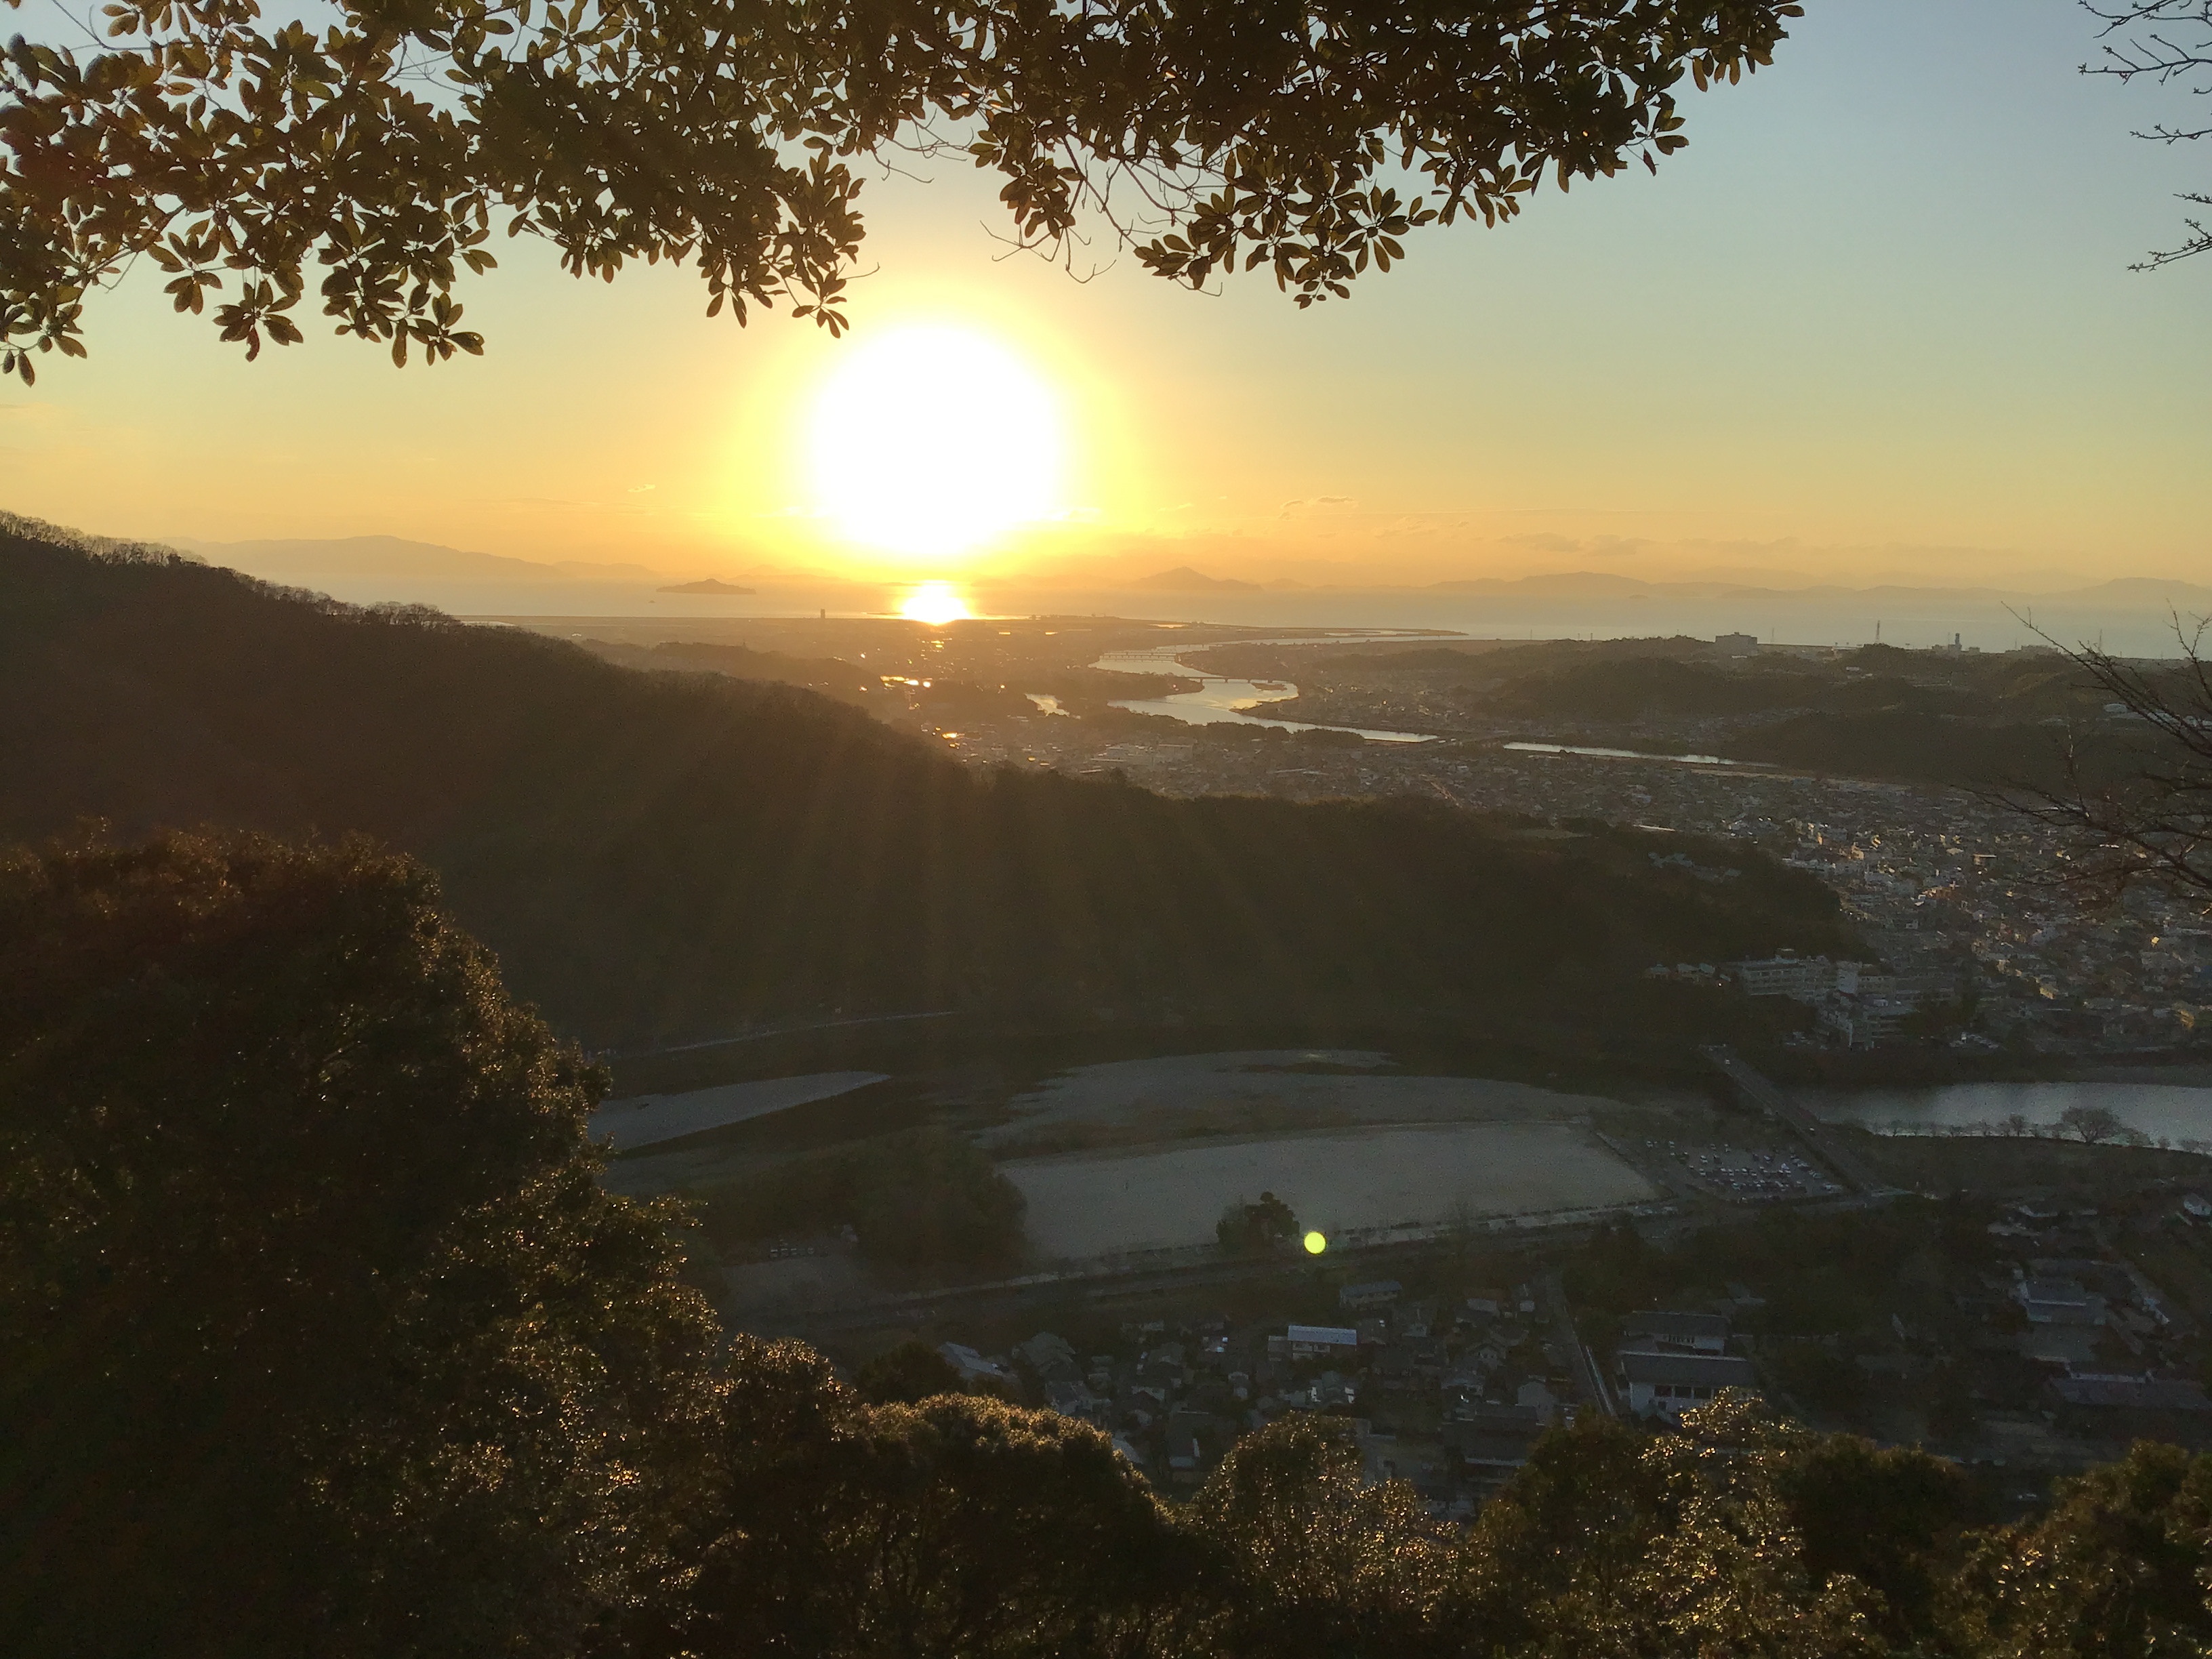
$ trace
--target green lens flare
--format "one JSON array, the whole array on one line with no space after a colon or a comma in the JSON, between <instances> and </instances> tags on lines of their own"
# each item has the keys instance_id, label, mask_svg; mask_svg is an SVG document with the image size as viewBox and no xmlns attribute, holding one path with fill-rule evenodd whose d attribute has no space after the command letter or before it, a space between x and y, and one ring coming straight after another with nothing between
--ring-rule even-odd
<instances>
[{"instance_id":1,"label":"green lens flare","mask_svg":"<svg viewBox=\"0 0 2212 1659\"><path fill-rule=\"evenodd\" d=\"M1306 1232L1304 1237L1304 1247L1308 1253L1318 1255L1326 1250L1328 1242L1324 1234L1317 1231Z\"/></svg>"}]
</instances>

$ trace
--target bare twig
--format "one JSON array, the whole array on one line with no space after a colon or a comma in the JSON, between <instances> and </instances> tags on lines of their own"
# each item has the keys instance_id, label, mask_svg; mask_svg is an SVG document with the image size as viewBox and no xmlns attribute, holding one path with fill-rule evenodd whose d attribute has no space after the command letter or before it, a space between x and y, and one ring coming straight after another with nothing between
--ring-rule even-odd
<instances>
[{"instance_id":1,"label":"bare twig","mask_svg":"<svg viewBox=\"0 0 2212 1659\"><path fill-rule=\"evenodd\" d=\"M2018 781L1996 792L1995 799L2013 811L2063 832L2067 843L2051 881L2112 899L2141 882L2196 896L2212 907L2212 664L2203 649L2212 617L2185 618L2172 611L2172 625L2180 655L2171 668L2148 667L2085 644L2068 647L2030 622L2027 625L2085 674L2087 686L2107 698L2107 708L2134 725L2135 742L2107 741L2086 757L2077 734L2069 734L2059 784Z\"/></svg>"},{"instance_id":2,"label":"bare twig","mask_svg":"<svg viewBox=\"0 0 2212 1659\"><path fill-rule=\"evenodd\" d=\"M2159 87L2183 81L2194 96L2212 96L2212 0L2082 0L2083 8L2101 22L2102 59L2081 65L2081 73L2111 77L2126 85L2143 77ZM2152 253L2130 269L2148 271L2212 249L2212 234L2200 220L2184 219L2189 235L2177 246ZM2134 133L2137 138L2166 145L2212 137L2212 125L2179 126L2160 122ZM2199 205L2212 205L2212 195L2185 191L2176 199Z\"/></svg>"}]
</instances>

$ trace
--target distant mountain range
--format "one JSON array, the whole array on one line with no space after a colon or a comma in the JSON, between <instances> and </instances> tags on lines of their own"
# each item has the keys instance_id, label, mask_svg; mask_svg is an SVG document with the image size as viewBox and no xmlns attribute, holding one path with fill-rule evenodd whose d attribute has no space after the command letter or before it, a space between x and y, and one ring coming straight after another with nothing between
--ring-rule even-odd
<instances>
[{"instance_id":1,"label":"distant mountain range","mask_svg":"<svg viewBox=\"0 0 2212 1659\"><path fill-rule=\"evenodd\" d=\"M1942 587L1887 584L1858 588L1834 583L1788 589L1726 581L1652 582L1607 572L1576 571L1544 574L1516 579L1487 578L1435 582L1416 591L1456 594L1594 599L1650 598L1694 600L1734 597L1771 599L1789 603L1844 599L1867 602L1893 595L1899 599L2119 606L2172 603L2179 607L2212 607L2212 586L2162 578L2122 578L2063 592L2032 593L1995 587Z\"/></svg>"},{"instance_id":2,"label":"distant mountain range","mask_svg":"<svg viewBox=\"0 0 2212 1659\"><path fill-rule=\"evenodd\" d=\"M1610 572L1583 570L1553 572L1516 578L1456 579L1421 585L1382 582L1313 584L1284 580L1256 581L1212 576L1188 565L1150 575L1095 584L1115 591L1197 593L1261 592L1429 594L1594 601L1649 599L1692 602L1728 599L1767 600L1787 605L1849 600L1862 604L1893 598L1900 604L1930 602L2011 604L2026 610L2043 605L2117 609L2170 605L2184 612L2212 611L2212 586L2175 579L2131 576L2059 591L2032 592L1994 586L1919 586L1893 582L1856 587L1839 583L1783 587L1746 580L1714 580L1653 581Z\"/></svg>"},{"instance_id":3,"label":"distant mountain range","mask_svg":"<svg viewBox=\"0 0 2212 1659\"><path fill-rule=\"evenodd\" d=\"M1261 585L1256 582L1210 577L1186 565L1132 581L1127 586L1133 591L1197 592L1261 592Z\"/></svg>"},{"instance_id":4,"label":"distant mountain range","mask_svg":"<svg viewBox=\"0 0 2212 1659\"><path fill-rule=\"evenodd\" d=\"M322 539L300 538L218 542L172 537L167 544L203 559L266 580L285 584L329 579L542 582L550 580L615 581L658 585L667 574L642 565L567 561L542 562L475 552L386 535Z\"/></svg>"},{"instance_id":5,"label":"distant mountain range","mask_svg":"<svg viewBox=\"0 0 2212 1659\"><path fill-rule=\"evenodd\" d=\"M1084 578L1079 585L1133 592L1226 595L1245 593L1392 593L1592 602L1753 600L1791 606L1848 601L1861 607L1888 602L1902 606L1930 603L2011 605L2027 613L2040 605L2114 611L2171 607L2186 616L2212 613L2212 585L2157 577L2125 577L2058 591L2030 592L1996 586L1918 586L1892 581L1862 586L1835 583L1796 587L1727 578L1658 582L1607 571L1567 570L1525 576L1457 579L1425 584L1267 582L1216 576L1186 564L1136 578ZM213 562L289 586L329 582L622 583L672 593L744 595L757 591L715 576L672 582L669 573L637 563L532 560L476 552L387 535L337 538L292 538L222 542L173 537L165 544ZM820 569L761 565L736 574L757 581L852 581ZM1066 578L1035 576L994 586L1066 586Z\"/></svg>"}]
</instances>

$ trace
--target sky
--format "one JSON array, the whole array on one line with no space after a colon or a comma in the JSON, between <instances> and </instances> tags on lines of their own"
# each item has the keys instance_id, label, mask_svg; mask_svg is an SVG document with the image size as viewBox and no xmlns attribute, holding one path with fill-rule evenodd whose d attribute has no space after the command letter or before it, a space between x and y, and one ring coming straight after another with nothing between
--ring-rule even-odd
<instances>
[{"instance_id":1,"label":"sky","mask_svg":"<svg viewBox=\"0 0 2212 1659\"><path fill-rule=\"evenodd\" d=\"M638 562L681 576L806 563L935 577L994 568L1127 574L1188 564L1216 576L1358 586L1597 568L1653 579L1721 575L1791 583L1984 585L2044 591L2125 574L2212 581L2212 257L2145 276L2126 265L2181 234L2179 192L2212 175L2212 145L2160 149L2128 136L2185 100L2077 76L2095 49L2091 20L2069 0L1812 0L1769 70L1686 101L1690 147L1659 168L1546 191L1510 226L1417 232L1404 265L1304 313L1255 273L1203 295L1167 285L1103 244L1088 282L1002 244L992 179L948 161L925 180L886 176L862 197L871 228L845 341L784 317L708 319L695 276L641 266L607 286L565 277L544 247L505 242L502 269L461 290L487 356L395 371L381 351L323 333L249 365L203 321L172 316L150 271L91 303L87 363L43 358L38 386L0 394L0 506L102 534L208 541L387 534L525 558ZM855 544L825 512L823 402L842 374L918 329L972 338L1053 409L1057 457L1020 453L1022 520L983 546ZM918 422L940 442L982 418L951 394Z\"/></svg>"}]
</instances>

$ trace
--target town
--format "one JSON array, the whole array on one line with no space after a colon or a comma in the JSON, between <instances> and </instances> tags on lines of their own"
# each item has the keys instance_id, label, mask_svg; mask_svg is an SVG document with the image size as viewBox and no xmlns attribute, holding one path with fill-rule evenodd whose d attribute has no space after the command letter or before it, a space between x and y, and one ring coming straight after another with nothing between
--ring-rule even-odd
<instances>
[{"instance_id":1,"label":"town","mask_svg":"<svg viewBox=\"0 0 2212 1659\"><path fill-rule=\"evenodd\" d=\"M2138 1437L2212 1449L2212 1402L2203 1386L2212 1353L2212 1201L2186 1181L2201 1159L2151 1151L2152 1168L2116 1172L2094 1155L2125 1150L2045 1143L2038 1200L1959 1192L1938 1200L1898 1190L1838 1200L1837 1187L1718 1218L1724 1194L1684 1190L1665 1216L1504 1249L1494 1243L1392 1254L1389 1278L1354 1262L1256 1272L1231 1286L1156 1296L1132 1313L1126 1294L1066 1306L1052 1328L1024 1329L1011 1311L933 1344L959 1386L1095 1422L1165 1488L1194 1488L1238 1437L1291 1412L1318 1412L1350 1420L1370 1480L1407 1480L1437 1515L1462 1519L1519 1466L1546 1429L1591 1412L1661 1426L1729 1389L1762 1396L1798 1421L1934 1449L1970 1470L1994 1513L2019 1514L2039 1501L2051 1479L2112 1457ZM1914 1143L1891 1141L1886 1162L1905 1175Z\"/></svg>"},{"instance_id":2,"label":"town","mask_svg":"<svg viewBox=\"0 0 2212 1659\"><path fill-rule=\"evenodd\" d=\"M1669 755L1595 750L1586 722L1493 721L1483 734L1411 742L1363 740L1345 732L1181 726L1156 716L1081 720L1045 714L980 719L970 710L957 723L921 721L972 766L1047 765L1082 776L1117 773L1165 795L1267 794L1300 800L1402 794L1573 830L1578 823L1603 823L1743 842L1830 884L1867 944L1865 981L1801 981L1816 1041L1860 1048L1939 1031L1961 1053L2010 1048L2023 1054L2108 1055L2194 1048L2200 1011L2212 1005L2212 924L2192 902L2145 887L2100 904L2052 879L2067 843L2063 832L2015 809L1996 790ZM1434 705L1395 696L1328 711L1374 724L1434 722ZM1697 745L1726 741L1726 723L1705 720L1638 727L1638 737ZM1711 975L1715 965L1667 963L1666 972Z\"/></svg>"},{"instance_id":3,"label":"town","mask_svg":"<svg viewBox=\"0 0 2212 1659\"><path fill-rule=\"evenodd\" d=\"M1824 1121L1735 1060L1708 1107L1673 1098L1571 1119L1654 1196L1467 1224L1347 1230L1318 1254L1163 1249L1009 1281L884 1297L842 1284L823 1301L744 1316L808 1336L858 1377L919 1351L927 1378L1091 1421L1164 1488L1194 1489L1239 1437L1294 1412L1349 1419L1370 1480L1407 1480L1437 1515L1464 1517L1519 1466L1547 1429L1592 1413L1660 1425L1731 1389L1760 1395L1800 1422L1936 1449L1972 1470L1993 1516L2023 1513L2057 1476L2114 1456L2139 1435L2212 1447L2212 1179L2202 1138L2146 1134L2094 1109L2042 1124L2018 1117L1912 1135ZM1778 711L1907 708L2011 711L1974 733L1993 753L2074 720L2112 725L2055 652L1789 651L1748 640L1524 643L1256 639L1194 628L1189 646L1158 646L1158 626L1085 618L902 635L849 623L737 629L756 660L698 653L682 665L772 676L763 647L815 650L814 684L854 672L848 698L978 769L1051 769L1179 797L1400 798L1449 804L1523 836L1632 833L1655 868L1723 886L1762 856L1826 885L1856 946L1728 962L1653 962L1647 975L1758 1006L1781 1041L1762 1060L1784 1085L2062 1076L2133 1063L2161 1078L2203 1056L2199 1011L2212 1006L2212 927L2182 899L2144 888L2102 904L2057 881L2064 838L1993 788L1887 764L1776 759ZM593 647L641 661L644 637Z\"/></svg>"}]
</instances>

